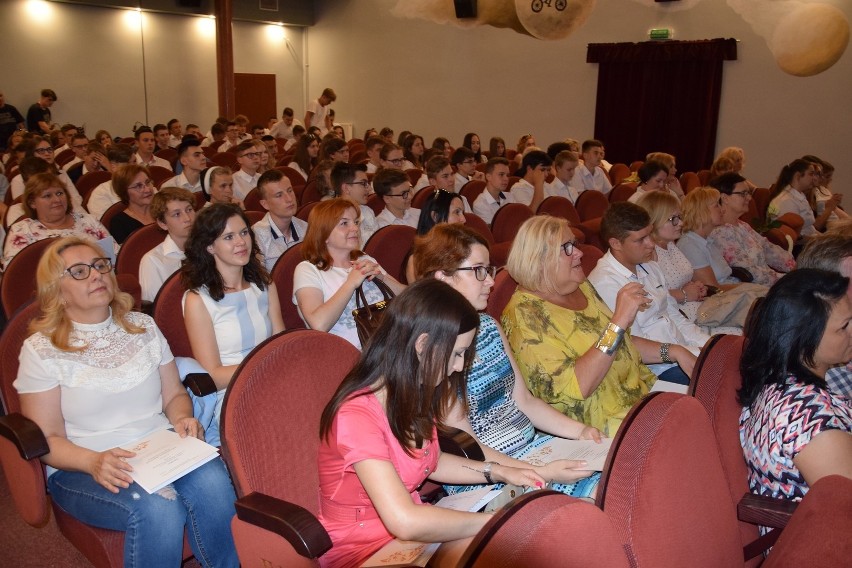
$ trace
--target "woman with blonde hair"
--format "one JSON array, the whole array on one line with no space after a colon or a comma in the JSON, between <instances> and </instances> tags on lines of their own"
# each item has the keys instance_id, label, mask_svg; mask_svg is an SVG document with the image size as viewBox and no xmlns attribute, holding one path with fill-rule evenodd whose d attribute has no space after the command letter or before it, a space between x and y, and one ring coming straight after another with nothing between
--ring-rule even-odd
<instances>
[{"instance_id":1,"label":"woman with blonde hair","mask_svg":"<svg viewBox=\"0 0 852 568\"><path fill-rule=\"evenodd\" d=\"M96 245L82 238L68 236L49 246L42 257L37 270L38 301L43 315L32 323L33 334L23 343L19 373L14 385L20 394L22 413L40 426L50 449L41 459L47 466L47 484L52 499L69 514L87 524L124 532L124 566L181 566L185 529L194 553L203 566L239 566L230 528L236 498L222 459L216 458L158 491L150 494L133 480L128 459L137 455L126 448L130 442L162 430L172 429L182 437L203 435L177 371L170 348L150 317L132 310L131 296L119 291L110 261Z\"/></svg>"},{"instance_id":2,"label":"woman with blonde hair","mask_svg":"<svg viewBox=\"0 0 852 568\"><path fill-rule=\"evenodd\" d=\"M681 204L683 223L682 234L676 245L692 265L694 279L707 286L727 290L736 286L740 281L732 276L732 270L717 249L710 247L707 239L714 229L723 224L721 194L717 189L710 187L699 187L687 194Z\"/></svg>"}]
</instances>

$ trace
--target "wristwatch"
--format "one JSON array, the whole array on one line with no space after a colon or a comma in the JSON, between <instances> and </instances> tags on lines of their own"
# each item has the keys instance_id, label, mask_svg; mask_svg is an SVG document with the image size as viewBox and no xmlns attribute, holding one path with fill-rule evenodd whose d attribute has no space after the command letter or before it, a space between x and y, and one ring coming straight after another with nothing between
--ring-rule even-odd
<instances>
[{"instance_id":1,"label":"wristwatch","mask_svg":"<svg viewBox=\"0 0 852 568\"><path fill-rule=\"evenodd\" d=\"M662 363L674 363L669 356L669 350L672 344L668 343L661 343L659 352Z\"/></svg>"},{"instance_id":2,"label":"wristwatch","mask_svg":"<svg viewBox=\"0 0 852 568\"><path fill-rule=\"evenodd\" d=\"M497 462L485 462L482 473L488 485L494 484L491 474L493 465Z\"/></svg>"}]
</instances>

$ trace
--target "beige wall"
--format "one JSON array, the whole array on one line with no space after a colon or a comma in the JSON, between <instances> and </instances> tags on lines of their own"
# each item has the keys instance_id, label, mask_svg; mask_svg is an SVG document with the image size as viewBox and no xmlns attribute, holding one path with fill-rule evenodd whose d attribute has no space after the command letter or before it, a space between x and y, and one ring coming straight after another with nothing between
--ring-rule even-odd
<instances>
[{"instance_id":1,"label":"beige wall","mask_svg":"<svg viewBox=\"0 0 852 568\"><path fill-rule=\"evenodd\" d=\"M520 135L531 131L542 145L567 136L582 139L593 136L597 66L585 62L587 43L643 41L652 27L672 27L677 39L738 38L739 60L726 63L717 146L742 145L747 153L746 173L759 185L772 183L783 164L806 153L818 154L836 165L835 189L846 188L846 208L852 208L852 168L849 139L852 123L852 48L831 69L815 77L799 78L784 74L774 62L765 42L722 0L687 1L666 6L643 0L600 1L584 27L565 40L542 41L507 30L485 27L465 30L420 20L400 20L389 14L397 0L324 0L317 4L316 25L309 29L309 93L315 97L324 86L333 86L338 92L337 112L339 120L354 123L359 134L367 127L391 126L397 132L403 129L418 131L428 141L442 134L458 145L467 130L476 130L484 139L497 134L514 143ZM825 0L843 10L852 22L852 1ZM674 85L670 86L685 96L702 85Z\"/></svg>"}]
</instances>

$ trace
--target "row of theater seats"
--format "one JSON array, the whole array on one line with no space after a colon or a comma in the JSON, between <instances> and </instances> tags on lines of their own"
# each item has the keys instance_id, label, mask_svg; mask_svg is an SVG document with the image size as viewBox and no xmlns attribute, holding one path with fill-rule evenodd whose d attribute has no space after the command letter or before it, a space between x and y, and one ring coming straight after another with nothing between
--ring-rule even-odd
<instances>
[{"instance_id":1,"label":"row of theater seats","mask_svg":"<svg viewBox=\"0 0 852 568\"><path fill-rule=\"evenodd\" d=\"M633 407L615 438L605 466L595 505L544 490L522 496L497 514L469 545L441 547L433 566L498 566L703 567L758 566L762 550L775 544L764 566L843 566L852 553L852 516L852 481L837 476L817 482L801 504L764 502L748 494L745 465L738 440L736 391L740 382L738 367L743 338L717 335L700 357L688 395L656 392ZM333 335L310 330L289 330L271 338L255 348L238 369L226 396L222 413L222 451L238 494L237 517L231 525L243 566L311 566L332 544L318 520L317 471L318 428L321 411L360 353L346 341ZM17 355L37 306L31 303L12 320L0 340L0 391L8 415L0 418L0 458L18 511L29 525L43 526L52 508L61 532L97 566L121 566L123 533L98 529L81 523L50 503L44 489L44 470L37 458L47 452L46 442L36 426L20 416L19 400L12 384L17 372ZM779 540L758 537L756 524L785 528ZM165 334L177 355L183 350L169 331Z\"/></svg>"}]
</instances>

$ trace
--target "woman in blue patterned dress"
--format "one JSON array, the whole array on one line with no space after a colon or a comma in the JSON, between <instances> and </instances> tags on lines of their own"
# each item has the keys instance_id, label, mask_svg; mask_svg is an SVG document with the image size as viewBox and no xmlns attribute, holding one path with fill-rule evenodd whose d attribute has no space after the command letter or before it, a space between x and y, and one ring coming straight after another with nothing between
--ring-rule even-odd
<instances>
[{"instance_id":1,"label":"woman in blue patterned dress","mask_svg":"<svg viewBox=\"0 0 852 568\"><path fill-rule=\"evenodd\" d=\"M772 287L752 318L753 323L745 334L748 339L741 362L743 384L738 396L744 407L740 419L740 437L749 471L749 483L752 493L800 501L812 484L822 477L837 474L852 478L852 401L829 388L824 378L828 369L852 361L852 297L849 290L849 279L837 273L813 269L798 269L784 276Z\"/></svg>"},{"instance_id":2,"label":"woman in blue patterned dress","mask_svg":"<svg viewBox=\"0 0 852 568\"><path fill-rule=\"evenodd\" d=\"M562 438L600 440L601 434L597 429L569 418L531 394L522 380L514 380L519 373L499 324L490 315L480 312L485 308L494 280L496 269L489 264L488 242L467 226L455 224L441 224L434 227L429 234L417 238L413 249L414 269L418 278L431 277L444 281L463 294L480 313L480 328L475 341L476 355L467 378L467 416L462 405L456 405L445 421L447 425L467 431L481 443L486 460L519 467L529 465L517 462L553 436L536 434L538 429ZM536 467L536 471L550 483L552 488L576 497L592 497L600 475L583 469L585 463L571 460L555 460L544 466ZM447 486L449 493L477 488L469 486Z\"/></svg>"}]
</instances>

